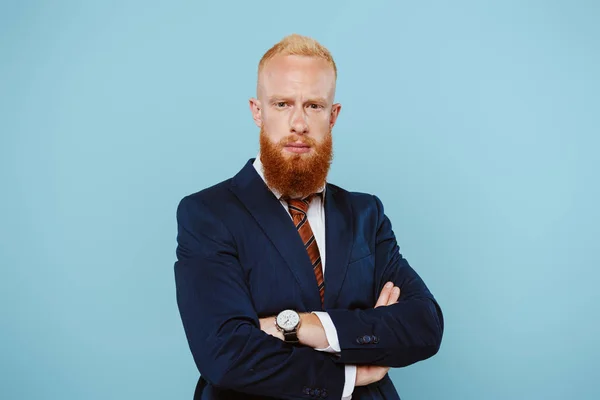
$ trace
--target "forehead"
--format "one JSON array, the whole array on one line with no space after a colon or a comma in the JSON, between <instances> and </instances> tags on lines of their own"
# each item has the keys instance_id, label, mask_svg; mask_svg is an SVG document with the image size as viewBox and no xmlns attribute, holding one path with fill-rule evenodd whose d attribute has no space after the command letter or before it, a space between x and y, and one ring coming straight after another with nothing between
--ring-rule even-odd
<instances>
[{"instance_id":1,"label":"forehead","mask_svg":"<svg viewBox=\"0 0 600 400\"><path fill-rule=\"evenodd\" d=\"M290 55L277 55L267 62L260 74L259 79L259 88L265 96L270 96L276 94L288 95L301 94L325 97L332 99L335 91L335 74L332 66L324 59L313 57Z\"/></svg>"}]
</instances>

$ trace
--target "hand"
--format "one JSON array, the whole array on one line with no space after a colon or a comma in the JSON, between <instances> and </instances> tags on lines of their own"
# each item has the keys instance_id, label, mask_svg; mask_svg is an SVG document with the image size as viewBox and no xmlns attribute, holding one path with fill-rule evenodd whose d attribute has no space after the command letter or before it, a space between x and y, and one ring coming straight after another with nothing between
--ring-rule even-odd
<instances>
[{"instance_id":1,"label":"hand","mask_svg":"<svg viewBox=\"0 0 600 400\"><path fill-rule=\"evenodd\" d=\"M387 282L381 292L376 304L374 308L377 308L383 306L388 306L393 304L397 302L400 296L400 287L394 286L393 282Z\"/></svg>"},{"instance_id":2,"label":"hand","mask_svg":"<svg viewBox=\"0 0 600 400\"><path fill-rule=\"evenodd\" d=\"M390 368L381 366L362 365L357 367L356 379L355 386L365 386L381 380L386 375ZM387 283L382 290L375 306L375 308L392 305L398 301L400 294L400 289L391 282L387 282Z\"/></svg>"},{"instance_id":3,"label":"hand","mask_svg":"<svg viewBox=\"0 0 600 400\"><path fill-rule=\"evenodd\" d=\"M356 376L355 387L361 386L365 386L379 381L385 377L390 368L388 367L377 366L367 365L359 365L356 369Z\"/></svg>"},{"instance_id":4,"label":"hand","mask_svg":"<svg viewBox=\"0 0 600 400\"><path fill-rule=\"evenodd\" d=\"M268 334L273 336L283 341L284 339L283 333L276 327L275 320L276 317L264 317L266 318L261 318L259 319L260 325L261 330Z\"/></svg>"}]
</instances>

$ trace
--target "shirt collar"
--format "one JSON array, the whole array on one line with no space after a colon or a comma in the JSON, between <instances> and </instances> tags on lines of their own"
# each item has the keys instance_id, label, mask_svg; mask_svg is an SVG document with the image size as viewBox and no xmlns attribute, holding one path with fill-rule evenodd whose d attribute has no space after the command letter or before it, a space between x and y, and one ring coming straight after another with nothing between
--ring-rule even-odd
<instances>
[{"instance_id":1,"label":"shirt collar","mask_svg":"<svg viewBox=\"0 0 600 400\"><path fill-rule=\"evenodd\" d=\"M260 152L256 157L255 161L254 161L253 165L258 174L278 200L281 200L282 194L277 190L268 185L268 184L265 179L264 174L264 167L261 161L260 156ZM326 184L322 186L315 192L322 195L325 193L326 185Z\"/></svg>"}]
</instances>

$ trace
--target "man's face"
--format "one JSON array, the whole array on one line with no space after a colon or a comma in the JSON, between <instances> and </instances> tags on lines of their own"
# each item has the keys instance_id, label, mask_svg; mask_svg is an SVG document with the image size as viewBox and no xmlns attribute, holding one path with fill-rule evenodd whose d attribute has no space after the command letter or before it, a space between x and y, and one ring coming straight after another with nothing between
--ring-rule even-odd
<instances>
[{"instance_id":1,"label":"man's face","mask_svg":"<svg viewBox=\"0 0 600 400\"><path fill-rule=\"evenodd\" d=\"M302 145L302 138L308 138L321 143L332 129L340 109L340 104L333 104L335 89L335 75L333 69L326 61L319 58L298 56L287 56L277 55L266 64L259 77L258 92L258 101L251 99L251 106L256 124L263 129L272 143L278 143L287 138L293 138L297 139L283 148L282 153L285 157L299 154L305 157L310 156L314 150L310 146Z\"/></svg>"},{"instance_id":2,"label":"man's face","mask_svg":"<svg viewBox=\"0 0 600 400\"><path fill-rule=\"evenodd\" d=\"M311 57L277 55L266 64L259 77L258 92L258 99L251 99L250 104L255 122L261 129L261 159L264 165L266 179L284 193L295 189L295 193L302 193L324 183L331 157L331 132L341 108L340 104L333 104L335 89L335 75L333 69L325 60Z\"/></svg>"}]
</instances>

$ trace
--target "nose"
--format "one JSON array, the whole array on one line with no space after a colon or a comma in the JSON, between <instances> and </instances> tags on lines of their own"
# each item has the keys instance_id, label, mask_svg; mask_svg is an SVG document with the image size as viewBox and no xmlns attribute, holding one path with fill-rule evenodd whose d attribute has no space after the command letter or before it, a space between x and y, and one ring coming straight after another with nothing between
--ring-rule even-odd
<instances>
[{"instance_id":1,"label":"nose","mask_svg":"<svg viewBox=\"0 0 600 400\"><path fill-rule=\"evenodd\" d=\"M300 108L295 110L291 116L290 127L291 132L296 134L301 135L307 134L309 129L305 114L302 108Z\"/></svg>"}]
</instances>

